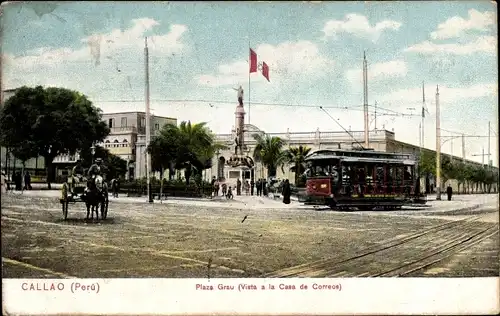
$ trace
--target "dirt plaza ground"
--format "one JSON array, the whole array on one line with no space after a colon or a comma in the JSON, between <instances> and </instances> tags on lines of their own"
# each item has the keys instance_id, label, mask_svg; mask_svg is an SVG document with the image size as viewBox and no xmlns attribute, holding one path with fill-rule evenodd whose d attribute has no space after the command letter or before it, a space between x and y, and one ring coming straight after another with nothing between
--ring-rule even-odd
<instances>
[{"instance_id":1,"label":"dirt plaza ground","mask_svg":"<svg viewBox=\"0 0 500 316\"><path fill-rule=\"evenodd\" d=\"M251 207L246 203L220 201L215 203L201 201L180 203L150 204L133 201L125 203L111 200L108 219L101 221L85 221L84 204L70 205L68 221L63 221L61 207L56 197L29 195L10 194L2 196L2 244L3 278L34 277L41 278L74 277L88 278L151 277L171 278L182 277L317 277L396 276L499 276L498 202L485 201L473 206L463 201L464 208L442 208L404 210L396 212L338 212L302 207L298 203L285 207L261 199ZM256 201L257 197L244 197L249 201Z\"/></svg>"}]
</instances>

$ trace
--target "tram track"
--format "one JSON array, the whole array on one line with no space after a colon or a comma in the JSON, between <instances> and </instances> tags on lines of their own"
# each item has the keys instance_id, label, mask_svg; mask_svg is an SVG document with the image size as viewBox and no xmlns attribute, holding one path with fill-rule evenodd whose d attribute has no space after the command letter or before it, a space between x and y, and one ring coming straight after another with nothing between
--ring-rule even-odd
<instances>
[{"instance_id":1,"label":"tram track","mask_svg":"<svg viewBox=\"0 0 500 316\"><path fill-rule=\"evenodd\" d=\"M454 240L441 249L437 250L409 263L401 265L386 271L379 273L365 275L367 277L393 277L404 276L417 271L422 270L443 260L457 253L465 250L474 246L498 233L498 225L489 225L491 226L463 240Z\"/></svg>"},{"instance_id":2,"label":"tram track","mask_svg":"<svg viewBox=\"0 0 500 316\"><path fill-rule=\"evenodd\" d=\"M497 225L488 225L488 229L483 229L480 233L473 232L471 237L467 231L478 226L477 220L482 216L471 216L462 219L433 226L425 230L414 233L408 236L392 238L385 241L380 245L373 246L366 249L359 254L344 259L332 258L324 259L292 267L282 269L263 275L265 277L324 277L328 276L332 277L361 276L378 276L379 272L373 273L373 268L371 271L351 272L353 266L369 266L370 258L386 254L391 255L389 258L397 258L400 250L405 247L414 245L417 248L422 245L428 252L428 238L425 237L446 239L444 243L438 247L436 254L430 254L428 258L420 257L410 263L415 264L436 256L447 251L452 251L457 248L461 244L476 240L481 233L495 228ZM380 276L391 273L391 271L383 271ZM409 263L392 268L396 270ZM453 228L459 228L461 232L456 232ZM380 271L379 267L376 271Z\"/></svg>"}]
</instances>

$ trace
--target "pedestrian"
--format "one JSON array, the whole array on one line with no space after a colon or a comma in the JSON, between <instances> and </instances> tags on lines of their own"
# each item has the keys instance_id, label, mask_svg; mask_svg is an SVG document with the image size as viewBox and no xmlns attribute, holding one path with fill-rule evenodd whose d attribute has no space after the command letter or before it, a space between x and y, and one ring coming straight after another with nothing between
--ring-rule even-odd
<instances>
[{"instance_id":1,"label":"pedestrian","mask_svg":"<svg viewBox=\"0 0 500 316\"><path fill-rule=\"evenodd\" d=\"M15 184L15 190L17 191L21 191L22 189L22 177L20 172L18 170L15 174L14 182Z\"/></svg>"},{"instance_id":2,"label":"pedestrian","mask_svg":"<svg viewBox=\"0 0 500 316\"><path fill-rule=\"evenodd\" d=\"M283 203L286 204L290 204L291 191L290 184L288 179L286 179L283 185L282 191L283 197Z\"/></svg>"},{"instance_id":3,"label":"pedestrian","mask_svg":"<svg viewBox=\"0 0 500 316\"><path fill-rule=\"evenodd\" d=\"M252 176L250 183L250 193L252 197L254 194L254 186L255 184L254 179Z\"/></svg>"},{"instance_id":4,"label":"pedestrian","mask_svg":"<svg viewBox=\"0 0 500 316\"><path fill-rule=\"evenodd\" d=\"M226 196L227 192L227 185L228 184L224 183L222 185L222 195L225 196Z\"/></svg>"},{"instance_id":5,"label":"pedestrian","mask_svg":"<svg viewBox=\"0 0 500 316\"><path fill-rule=\"evenodd\" d=\"M261 179L258 179L256 184L257 196L261 196Z\"/></svg>"},{"instance_id":6,"label":"pedestrian","mask_svg":"<svg viewBox=\"0 0 500 316\"><path fill-rule=\"evenodd\" d=\"M117 178L113 178L111 181L112 195L114 198L118 198L119 186L119 180Z\"/></svg>"},{"instance_id":7,"label":"pedestrian","mask_svg":"<svg viewBox=\"0 0 500 316\"><path fill-rule=\"evenodd\" d=\"M238 177L236 189L237 191L237 195L239 196L241 195L241 191L242 183L240 179Z\"/></svg>"},{"instance_id":8,"label":"pedestrian","mask_svg":"<svg viewBox=\"0 0 500 316\"><path fill-rule=\"evenodd\" d=\"M25 174L24 179L25 186L24 189L26 190L30 190L32 189L31 182L31 176L28 170Z\"/></svg>"},{"instance_id":9,"label":"pedestrian","mask_svg":"<svg viewBox=\"0 0 500 316\"><path fill-rule=\"evenodd\" d=\"M229 186L228 189L226 196L226 199L233 199L233 195L231 186Z\"/></svg>"},{"instance_id":10,"label":"pedestrian","mask_svg":"<svg viewBox=\"0 0 500 316\"><path fill-rule=\"evenodd\" d=\"M450 202L452 197L453 191L451 185L449 184L446 191L447 193L448 202L449 200Z\"/></svg>"},{"instance_id":11,"label":"pedestrian","mask_svg":"<svg viewBox=\"0 0 500 316\"><path fill-rule=\"evenodd\" d=\"M247 179L244 184L245 193L248 197L249 193L250 185Z\"/></svg>"},{"instance_id":12,"label":"pedestrian","mask_svg":"<svg viewBox=\"0 0 500 316\"><path fill-rule=\"evenodd\" d=\"M0 192L1 194L6 193L6 180L7 182L6 176L4 171L1 171L0 178Z\"/></svg>"},{"instance_id":13,"label":"pedestrian","mask_svg":"<svg viewBox=\"0 0 500 316\"><path fill-rule=\"evenodd\" d=\"M219 182L217 181L215 181L214 186L214 197L218 197L220 186Z\"/></svg>"},{"instance_id":14,"label":"pedestrian","mask_svg":"<svg viewBox=\"0 0 500 316\"><path fill-rule=\"evenodd\" d=\"M263 195L267 197L268 195L268 188L267 184L268 184L266 179L263 179L262 186Z\"/></svg>"}]
</instances>

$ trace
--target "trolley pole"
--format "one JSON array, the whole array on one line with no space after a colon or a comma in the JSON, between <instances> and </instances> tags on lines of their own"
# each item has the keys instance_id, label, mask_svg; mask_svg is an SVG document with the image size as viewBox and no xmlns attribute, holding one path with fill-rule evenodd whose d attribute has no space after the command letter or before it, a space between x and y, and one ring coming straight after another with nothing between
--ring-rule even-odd
<instances>
[{"instance_id":1,"label":"trolley pole","mask_svg":"<svg viewBox=\"0 0 500 316\"><path fill-rule=\"evenodd\" d=\"M151 135L150 120L150 97L149 74L149 56L147 42L147 36L145 39L145 50L144 48L145 56L145 98L146 130L146 139L145 143L146 155L146 168L147 188L148 202L153 203L151 188L150 176L151 162L151 156L148 150L150 142Z\"/></svg>"},{"instance_id":2,"label":"trolley pole","mask_svg":"<svg viewBox=\"0 0 500 316\"><path fill-rule=\"evenodd\" d=\"M464 163L466 158L465 151L465 136L466 135L462 134L462 158Z\"/></svg>"},{"instance_id":3,"label":"trolley pole","mask_svg":"<svg viewBox=\"0 0 500 316\"><path fill-rule=\"evenodd\" d=\"M490 157L491 153L491 145L490 141L491 137L491 123L492 122L488 121L488 156L488 160L487 164L489 168L491 165L491 161Z\"/></svg>"},{"instance_id":4,"label":"trolley pole","mask_svg":"<svg viewBox=\"0 0 500 316\"><path fill-rule=\"evenodd\" d=\"M368 104L368 80L367 65L366 54L364 51L363 68L363 73L364 95L364 144L365 148L369 148L369 125Z\"/></svg>"},{"instance_id":5,"label":"trolley pole","mask_svg":"<svg viewBox=\"0 0 500 316\"><path fill-rule=\"evenodd\" d=\"M440 125L440 116L439 93L439 89L437 85L436 92L436 194L437 192L436 200L441 200L441 146Z\"/></svg>"}]
</instances>

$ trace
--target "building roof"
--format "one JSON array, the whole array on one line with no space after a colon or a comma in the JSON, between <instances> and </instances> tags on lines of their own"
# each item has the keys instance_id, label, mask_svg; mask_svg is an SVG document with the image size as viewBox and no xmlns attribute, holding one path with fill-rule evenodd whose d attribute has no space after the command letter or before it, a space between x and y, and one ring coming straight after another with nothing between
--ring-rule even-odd
<instances>
[{"instance_id":1,"label":"building roof","mask_svg":"<svg viewBox=\"0 0 500 316\"><path fill-rule=\"evenodd\" d=\"M6 92L14 92L18 90L20 88L13 88L9 89L5 89L3 90L4 94Z\"/></svg>"},{"instance_id":2,"label":"building roof","mask_svg":"<svg viewBox=\"0 0 500 316\"><path fill-rule=\"evenodd\" d=\"M121 112L108 112L102 114L104 115L111 115L128 114L147 114L143 111L125 111ZM177 118L168 117L156 115L155 114L151 114L152 117L163 118L173 120L177 120Z\"/></svg>"}]
</instances>

